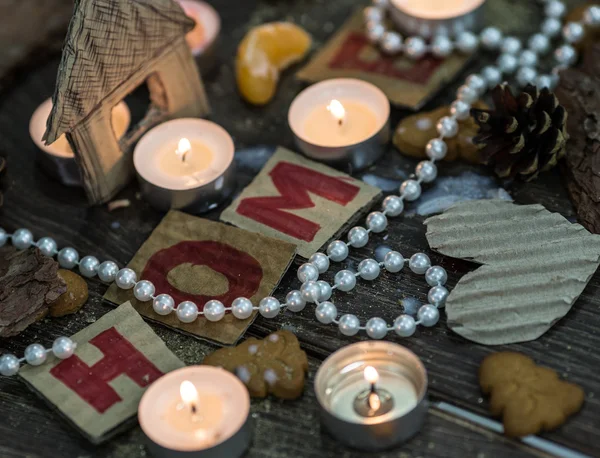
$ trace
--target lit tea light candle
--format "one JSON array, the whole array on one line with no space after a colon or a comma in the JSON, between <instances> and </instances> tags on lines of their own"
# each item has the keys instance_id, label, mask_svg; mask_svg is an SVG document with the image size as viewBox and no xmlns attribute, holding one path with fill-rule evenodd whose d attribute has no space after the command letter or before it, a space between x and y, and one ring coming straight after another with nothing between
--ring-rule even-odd
<instances>
[{"instance_id":1,"label":"lit tea light candle","mask_svg":"<svg viewBox=\"0 0 600 458\"><path fill-rule=\"evenodd\" d=\"M390 108L388 100L381 90L369 83L354 79L334 79L320 82L302 91L291 104L288 114L288 121L299 149L309 157L353 170L368 167L382 155L389 140L389 118Z\"/></svg>"},{"instance_id":2,"label":"lit tea light candle","mask_svg":"<svg viewBox=\"0 0 600 458\"><path fill-rule=\"evenodd\" d=\"M427 383L426 372L418 357L404 347L388 342L360 342L343 348L327 358L317 372L315 380L315 392L321 407L322 424L332 435L345 444L362 450L379 451L395 446L407 440L420 430L427 411L426 401Z\"/></svg>"},{"instance_id":3,"label":"lit tea light candle","mask_svg":"<svg viewBox=\"0 0 600 458\"><path fill-rule=\"evenodd\" d=\"M206 2L194 0L176 0L180 5L188 17L192 18L196 24L194 28L186 34L186 40L199 66L202 71L208 71L213 63L214 59L215 44L220 32L221 26L221 20L219 15L213 7Z\"/></svg>"},{"instance_id":4,"label":"lit tea light candle","mask_svg":"<svg viewBox=\"0 0 600 458\"><path fill-rule=\"evenodd\" d=\"M79 168L76 162L74 153L71 148L67 140L65 135L61 135L56 141L49 145L46 145L42 138L46 128L46 122L52 108L52 99L48 98L37 108L31 117L29 127L30 135L33 141L38 148L37 160L44 169L48 173L66 185L73 186L82 186ZM123 100L112 109L112 123L114 134L118 141L127 131L129 127L131 118L129 109Z\"/></svg>"},{"instance_id":5,"label":"lit tea light candle","mask_svg":"<svg viewBox=\"0 0 600 458\"><path fill-rule=\"evenodd\" d=\"M155 127L146 133L140 140L134 150L133 160L144 198L159 210L182 209L198 213L204 212L214 208L231 194L235 186L234 173L234 146L232 138L224 129L216 124L206 120L191 118L184 118L166 122Z\"/></svg>"},{"instance_id":6,"label":"lit tea light candle","mask_svg":"<svg viewBox=\"0 0 600 458\"><path fill-rule=\"evenodd\" d=\"M223 369L206 366L191 366L170 373L162 377L149 387L141 399L138 410L139 423L147 438L148 447L154 457L198 457L207 458L225 456L234 458L242 455L251 441L251 426L249 416L250 401L246 387L233 375Z\"/></svg>"},{"instance_id":7,"label":"lit tea light candle","mask_svg":"<svg viewBox=\"0 0 600 458\"><path fill-rule=\"evenodd\" d=\"M481 28L483 21L483 6L486 0L390 0L390 9L392 17L401 29L408 34L415 34L428 38L438 34L453 35L466 30L476 31Z\"/></svg>"}]
</instances>

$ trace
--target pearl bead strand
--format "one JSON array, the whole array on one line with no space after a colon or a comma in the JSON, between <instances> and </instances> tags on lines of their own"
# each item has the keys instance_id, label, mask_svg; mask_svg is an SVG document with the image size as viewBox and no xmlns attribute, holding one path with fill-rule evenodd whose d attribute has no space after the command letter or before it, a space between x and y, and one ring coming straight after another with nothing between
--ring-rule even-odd
<instances>
[{"instance_id":1,"label":"pearl bead strand","mask_svg":"<svg viewBox=\"0 0 600 458\"><path fill-rule=\"evenodd\" d=\"M423 253L417 253L408 260L404 259L401 254L395 251L389 251L381 262L370 259L366 259L360 262L357 273L346 270L339 271L335 276L335 284L331 286L325 282L320 282L311 281L303 284L300 291L300 295L307 303L312 302L316 303L315 315L318 321L324 324L336 324L343 335L352 336L364 330L371 339L382 339L390 332L394 332L401 337L409 337L414 334L418 325L429 327L434 326L439 320L439 308L443 307L449 292L444 286L447 280L447 273L441 266L432 266L428 256ZM417 320L409 314L403 314L397 317L392 326L388 326L384 319L377 317L371 317L363 327L358 317L352 314L345 314L338 318L338 312L333 302L329 300L332 290L350 291L355 287L357 277L369 281L376 280L382 267L391 273L401 272L406 262L411 271L417 274L425 274L426 281L432 287L429 292L428 299L430 303L422 305L417 312ZM323 296L323 286L318 283L325 283L327 294Z\"/></svg>"},{"instance_id":2,"label":"pearl bead strand","mask_svg":"<svg viewBox=\"0 0 600 458\"><path fill-rule=\"evenodd\" d=\"M35 366L41 365L46 361L48 353L53 353L58 359L66 359L72 356L77 346L78 345L69 338L64 336L56 338L51 349L46 349L41 344L35 343L28 346L25 350L23 358L18 358L12 354L3 354L0 358L0 374L4 376L12 376L18 373L21 363L25 362L30 365Z\"/></svg>"},{"instance_id":3,"label":"pearl bead strand","mask_svg":"<svg viewBox=\"0 0 600 458\"><path fill-rule=\"evenodd\" d=\"M337 240L328 244L327 253L316 253L298 269L298 277L303 284L300 289L288 292L283 304L273 297L264 297L256 308L248 298L236 298L229 307L214 299L206 303L202 312L193 302L185 301L176 307L173 298L166 294L155 295L154 285L146 280L137 281L136 273L128 268L119 269L113 261L100 262L93 256L86 256L80 260L78 252L73 248L68 247L58 251L56 242L47 236L34 243L33 234L27 229L18 229L12 235L0 228L0 247L10 240L17 249L25 249L35 245L46 256L56 256L61 268L78 268L83 277L92 278L97 275L105 283L115 282L120 288L132 290L139 301L153 301L153 308L157 314L166 315L174 311L182 322L192 322L199 316L204 316L210 321L219 321L229 311L238 319L248 319L255 310L267 318L274 318L284 307L295 313L302 311L307 303L314 302L317 306L315 311L318 322L336 324L342 334L350 336L364 329L371 338L381 339L391 331L402 337L409 337L414 333L417 325L434 326L439 319L439 308L444 306L449 291L444 286L447 279L446 271L440 266L430 266L429 258L423 253L417 253L407 260L398 252L389 251L382 262L369 259L361 261L358 274L344 269L336 274L333 287L317 277L329 269L330 261L341 262L347 258L350 247L361 248L369 242L369 234L384 232L387 226L387 217L399 216L404 211L404 201L415 201L421 196L421 184L434 181L437 176L435 162L445 157L448 148L443 139L455 136L458 130L457 121L468 118L471 105L488 89L501 82L503 73L512 73L521 65L517 77L522 82L533 79L533 73L528 73L523 68L533 68L537 62L537 55L548 51L549 39L559 34L561 30L560 18L565 12L564 6L559 0L544 1L547 18L542 25L542 34L535 34L528 40L528 47L518 59L512 54L521 51L521 44L511 37L502 40L502 34L495 28L485 29L480 36L481 44L488 49L500 49L504 52L498 60L498 65L485 67L480 74L470 75L457 92L457 99L451 104L451 115L440 119L436 127L439 135L427 144L426 151L429 161L422 161L417 167L414 174L400 186L400 196L387 196L382 203L382 210L369 213L366 222L367 228L356 226L349 231L348 242ZM411 315L401 314L390 327L380 317L372 317L362 327L356 315L346 314L337 319L337 307L329 300L333 290L350 291L355 287L357 277L370 281L376 279L382 267L391 273L399 273L407 262L414 273L423 274L431 288L428 294L428 303L419 308L416 321ZM539 87L553 87L558 82L558 71L573 64L578 57L572 45L583 37L580 26L598 26L600 22L600 7L593 5L585 11L583 23L570 23L561 29L566 43L555 51L556 64L551 75L539 75L536 80ZM23 361L33 365L42 364L51 350L58 358L67 358L73 354L76 344L66 337L58 337L50 351L37 344L30 345L21 360L10 354L0 356L0 375L14 375ZM381 0L376 3L379 8L387 2ZM419 48L418 42L412 47Z\"/></svg>"},{"instance_id":4,"label":"pearl bead strand","mask_svg":"<svg viewBox=\"0 0 600 458\"><path fill-rule=\"evenodd\" d=\"M157 314L164 315L175 312L180 322L191 323L201 316L212 322L220 321L230 311L237 319L248 319L255 310L266 318L275 318L283 308L287 308L293 312L301 312L308 303L316 303L315 315L321 323L335 323L344 335L353 335L362 330L366 331L370 338L380 339L393 329L399 336L407 337L413 334L418 325L433 326L439 318L438 308L444 305L448 292L444 285L447 279L446 271L440 266L432 267L428 256L423 253L417 253L407 260L399 253L392 251L388 252L380 263L370 258L360 262L357 274L345 269L335 274L335 283L333 287L324 281L317 281L319 274L328 270L330 256L317 252L298 271L298 277L303 283L300 289L288 292L283 304L275 297L264 297L256 308L248 298L236 298L228 308L218 300L208 301L201 312L192 301L184 301L176 307L173 297L166 294L155 295L155 286L148 280L137 280L137 274L130 268L118 269L117 264L111 261L99 262L94 256L85 256L80 263L76 249L68 247L58 251L56 242L47 236L35 243L32 232L27 229L19 229L12 235L0 228L0 247L10 241L21 250L36 245L46 256L56 255L62 267L74 268L77 264L81 273L88 278L98 277L105 282L114 282L121 289L132 289L135 297L142 302L153 300L153 309ZM371 318L364 327L354 315L345 315L337 319L337 308L329 300L334 290L351 291L355 286L358 277L368 281L376 280L383 268L392 273L400 272L407 262L411 271L418 274L425 274L427 283L433 286L428 295L431 304L422 305L418 313L418 321L409 315L402 315L397 318L393 326L389 327L382 318ZM0 357L0 375L15 375L22 361L36 366L45 362L47 353L51 351L59 358L66 358L72 355L76 346L68 337L60 337L55 341L52 350L45 350L40 344L32 344L26 351L25 357L21 359L9 354ZM368 217L369 229L357 227L350 231L350 238L362 247L368 240L368 232L384 230L387 223L385 208L383 212L374 212ZM336 260L340 258L340 248L346 258L349 244L332 242L328 251L333 253ZM398 214L400 202L388 198L385 206L392 213Z\"/></svg>"},{"instance_id":5,"label":"pearl bead strand","mask_svg":"<svg viewBox=\"0 0 600 458\"><path fill-rule=\"evenodd\" d=\"M462 31L452 40L449 36L443 35L434 36L428 45L422 37L415 36L404 39L399 33L386 29L384 22L387 11L390 7L389 0L373 0L373 5L363 9L366 36L371 43L380 47L383 52L390 55L405 53L407 57L418 60L428 53L440 58L446 57L456 50L462 53L469 54L481 47L486 50L501 52L496 65L502 73L513 73L517 70L517 82L523 86L529 83L534 83L538 86L551 88L556 82L555 74L562 65L570 65L578 56L572 45L581 40L585 33L585 26L597 27L600 23L600 7L595 5L588 7L581 22L571 22L562 27L561 18L566 14L566 6L559 0L543 0L545 19L542 24L541 33L534 34L528 41L528 49L522 50L523 46L520 40L512 36L504 37L501 31L494 27L486 27L478 36L469 31ZM555 51L555 58L558 64L549 75L537 75L535 68L538 61L538 56L547 53L550 47L550 40L560 34L561 30L566 43ZM501 73L490 71L485 72L490 79L495 81L494 85L500 83Z\"/></svg>"}]
</instances>

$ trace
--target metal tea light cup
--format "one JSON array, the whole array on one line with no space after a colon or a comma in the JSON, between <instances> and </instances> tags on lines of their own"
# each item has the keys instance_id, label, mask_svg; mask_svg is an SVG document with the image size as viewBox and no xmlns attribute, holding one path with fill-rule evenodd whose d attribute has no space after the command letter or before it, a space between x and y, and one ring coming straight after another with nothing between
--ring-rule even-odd
<instances>
[{"instance_id":1,"label":"metal tea light cup","mask_svg":"<svg viewBox=\"0 0 600 458\"><path fill-rule=\"evenodd\" d=\"M199 21L205 36L205 42L199 47L191 48L191 52L202 75L205 76L213 70L217 61L217 51L219 38L221 30L221 19L218 13L210 4L203 1L195 0L177 0L186 13L191 15L192 19Z\"/></svg>"},{"instance_id":2,"label":"metal tea light cup","mask_svg":"<svg viewBox=\"0 0 600 458\"><path fill-rule=\"evenodd\" d=\"M234 375L221 368L209 366L187 366L168 373L157 380L145 391L138 406L138 420L145 437L147 446L154 458L237 458L243 456L252 441L253 422L250 413L250 398L246 386ZM185 401L182 389L185 384L192 387L193 393L191 400ZM213 398L212 402L202 399L198 394L203 394ZM204 419L209 423L203 425Z\"/></svg>"},{"instance_id":3,"label":"metal tea light cup","mask_svg":"<svg viewBox=\"0 0 600 458\"><path fill-rule=\"evenodd\" d=\"M311 86L302 91L293 101L288 112L288 121L296 145L300 151L310 158L320 161L349 172L364 169L379 159L385 151L390 139L390 127L389 123L390 105L386 96L379 88L365 81L349 78L341 78L322 81ZM349 99L362 103L374 113L378 120L378 127L370 136L359 142L341 146L328 146L320 144L304 134L304 125L311 111L320 105L326 104L334 99Z\"/></svg>"},{"instance_id":4,"label":"metal tea light cup","mask_svg":"<svg viewBox=\"0 0 600 458\"><path fill-rule=\"evenodd\" d=\"M453 36L464 31L478 32L483 26L484 20L485 0L473 0L471 5L467 5L467 8L458 9L457 14L447 17L431 17L419 16L409 10L403 8L402 0L390 0L389 10L392 18L403 33L409 35L416 35L426 38L430 38L436 35L444 35Z\"/></svg>"},{"instance_id":5,"label":"metal tea light cup","mask_svg":"<svg viewBox=\"0 0 600 458\"><path fill-rule=\"evenodd\" d=\"M142 195L153 207L161 211L176 209L184 210L193 213L204 213L215 208L232 194L236 185L233 139L222 127L208 120L193 118L179 118L158 125L145 133L134 149L133 160ZM189 185L185 183L185 179L170 177L161 172L157 161L159 149L167 145L176 145L178 140L183 138L200 140L211 145L215 160L207 170L203 180ZM175 154L175 146L172 153Z\"/></svg>"},{"instance_id":6,"label":"metal tea light cup","mask_svg":"<svg viewBox=\"0 0 600 458\"><path fill-rule=\"evenodd\" d=\"M233 160L227 169L221 176L214 180L201 186L192 189L178 190L168 189L152 183L143 178L139 172L137 175L139 186L144 199L150 203L154 208L160 211L167 211L171 209L183 210L192 213L199 214L207 212L215 208L231 196L236 187L235 168L235 164Z\"/></svg>"},{"instance_id":7,"label":"metal tea light cup","mask_svg":"<svg viewBox=\"0 0 600 458\"><path fill-rule=\"evenodd\" d=\"M173 450L156 443L146 435L144 435L146 446L154 458L221 458L225 457L232 458L242 457L252 442L253 424L252 418L248 417L242 428L231 437L211 448L195 451L187 451Z\"/></svg>"},{"instance_id":8,"label":"metal tea light cup","mask_svg":"<svg viewBox=\"0 0 600 458\"><path fill-rule=\"evenodd\" d=\"M368 341L347 346L336 352L326 359L316 373L314 386L317 399L320 405L321 424L336 440L348 446L365 451L379 451L391 448L405 442L421 430L428 408L427 395L427 374L422 362L414 353L404 347L390 342ZM372 366L388 379L386 390L393 391L393 380L408 382L414 387L415 404L407 410L390 411L378 418L365 418L358 422L347 419L336 409L335 398L343 391L351 393L356 386L357 394L361 392L357 378L362 378L362 373L367 366Z\"/></svg>"},{"instance_id":9,"label":"metal tea light cup","mask_svg":"<svg viewBox=\"0 0 600 458\"><path fill-rule=\"evenodd\" d=\"M64 135L60 136L53 144L46 145L42 138L46 129L46 121L52 109L52 99L48 98L37 108L30 119L29 130L31 138L38 149L36 159L43 170L66 186L83 186L80 168L74 154ZM129 128L131 117L130 111L126 102L122 101L112 109L112 122L115 129L115 134L119 139Z\"/></svg>"}]
</instances>

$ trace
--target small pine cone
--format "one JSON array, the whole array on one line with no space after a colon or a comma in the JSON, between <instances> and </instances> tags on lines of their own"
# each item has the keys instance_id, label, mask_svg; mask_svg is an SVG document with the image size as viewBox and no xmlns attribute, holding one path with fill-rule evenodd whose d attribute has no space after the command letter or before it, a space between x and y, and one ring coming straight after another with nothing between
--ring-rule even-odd
<instances>
[{"instance_id":1,"label":"small pine cone","mask_svg":"<svg viewBox=\"0 0 600 458\"><path fill-rule=\"evenodd\" d=\"M497 175L502 178L513 178L518 176L527 181L536 178L539 172L551 169L567 153L565 148L568 137L566 130L567 113L554 94L547 87L539 91L534 85L527 85L522 93L515 98L507 84L502 84L493 89L492 96L494 103L494 110L484 110L472 109L471 113L479 127L479 132L472 140L478 147L482 162L493 166Z\"/></svg>"}]
</instances>

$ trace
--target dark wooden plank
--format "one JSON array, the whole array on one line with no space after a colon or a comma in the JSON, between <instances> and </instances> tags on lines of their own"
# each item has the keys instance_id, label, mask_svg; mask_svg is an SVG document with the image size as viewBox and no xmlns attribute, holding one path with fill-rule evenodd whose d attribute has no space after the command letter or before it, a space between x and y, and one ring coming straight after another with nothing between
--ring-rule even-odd
<instances>
[{"instance_id":1,"label":"dark wooden plank","mask_svg":"<svg viewBox=\"0 0 600 458\"><path fill-rule=\"evenodd\" d=\"M64 188L45 176L34 164L35 148L28 138L28 119L39 103L51 94L57 66L55 61L32 72L0 100L0 150L9 154L8 190L0 224L4 228L30 227L38 237L51 234L61 246L72 245L80 251L125 264L163 216L136 197L137 187L133 183L119 197L132 199L133 206L110 213L104 207L88 208L82 190ZM242 9L238 0L215 0L226 31L218 51L222 63L206 81L214 113L212 117L233 135L239 148L261 144L280 144L293 148L286 120L287 107L302 86L287 72L273 103L264 108L251 107L241 102L235 88L232 60L237 44L249 27L265 21L290 18L306 27L314 36L318 47L355 5L352 0L277 2L246 0ZM504 347L525 352L583 386L588 394L584 410L556 432L544 435L548 438L592 455L600 455L600 411L596 394L600 391L599 356L594 350L600 343L596 329L600 324L598 292L600 276L596 275L569 315L538 341ZM144 452L139 427L100 448L90 446L66 426L17 380L0 377L0 430L4 439L0 445L0 456L141 456ZM253 401L252 411L257 421L255 441L248 455L265 457L326 456L358 456L320 433L317 418L318 409L309 378L305 395L299 401L285 403L274 400ZM428 368L432 396L485 415L486 402L479 392L476 377L478 363L487 353L499 349L472 344L448 331L444 316L439 325L407 340L394 339L418 353ZM380 456L528 456L532 451L520 444L474 428L452 417L430 414L424 431L402 449ZM337 308L364 318L376 315L392 320L401 311L399 300L407 296L424 300L428 289L422 279L408 274L395 276L384 274L373 286L361 281L351 295L335 293ZM321 360L338 348L365 337L343 338L334 327L317 324L311 307L299 314L286 313L275 320L258 320L249 332L260 336L284 326L296 332L311 357L311 378ZM20 354L34 340L48 345L57 335L75 333L111 309L100 301L106 287L95 281L90 283L91 298L82 311L71 317L44 320L13 339L0 342L0 352L11 351ZM387 234L376 235L366 248L354 251L344 266L356 267L359 259L372 255L373 249L383 242L407 254L420 250L429 252L421 216L409 215L393 221ZM571 218L574 214L556 172L532 184L509 186L509 191L520 204L538 202ZM512 0L496 0L492 3L495 17L514 32L522 32L538 19L536 5ZM210 345L153 325L170 348L189 364L200 362ZM414 166L414 161L405 160L392 150L370 173L395 180ZM449 270L451 287L475 265L430 253L433 260ZM261 151L245 155L240 175L240 189L256 172L265 156ZM277 295L299 285L293 268L285 277ZM459 175L468 169L460 165L440 166L441 175ZM439 97L431 106L452 99L451 89ZM394 110L394 122L407 113ZM207 216L217 219L218 211ZM332 280L334 271L324 277Z\"/></svg>"},{"instance_id":2,"label":"dark wooden plank","mask_svg":"<svg viewBox=\"0 0 600 458\"><path fill-rule=\"evenodd\" d=\"M56 456L69 457L88 455L112 457L127 457L144 456L143 434L137 426L106 444L93 447L49 410L40 400L15 378L1 378L0 407L3 413L0 423L0 433L3 439L0 449L0 455L7 458ZM311 389L313 377L321 361L310 357L310 374L304 396L297 401L287 402L271 399L253 401L251 410L255 428L253 445L246 456L253 457L285 458L290 457L338 457L343 450L343 457L352 458L363 456L360 452L347 451L321 429L317 420L319 413L318 404ZM508 456L523 457L543 455L525 446L508 440L442 413L433 411L427 418L423 432L398 451L378 454L382 458L417 456L439 457L456 456ZM168 340L170 348L186 363L194 364L213 348L199 341L158 328L154 328ZM23 439L35 436L31 441ZM100 310L101 306L91 307Z\"/></svg>"},{"instance_id":3,"label":"dark wooden plank","mask_svg":"<svg viewBox=\"0 0 600 458\"><path fill-rule=\"evenodd\" d=\"M599 452L599 445L595 439L596 425L600 424L600 402L595 395L600 387L600 375L597 370L600 358L594 350L600 342L600 337L596 328L600 320L597 295L600 287L600 274L596 274L570 313L545 335L533 342L497 347L487 347L469 342L451 332L445 325L445 316L435 328L420 330L410 339L392 339L411 349L422 358L428 370L432 394L485 415L486 404L478 388L477 371L480 362L488 352L506 349L523 352L533 357L538 363L554 368L566 378L582 386L588 395L582 412L557 431L543 435L550 439L595 455ZM353 313L364 319L377 315L391 321L402 311L397 301L405 297L413 297L425 302L428 289L422 279L409 273L398 276L383 274L374 287L361 282L350 295L336 292L332 298L341 312ZM314 354L323 357L348 343L365 339L364 335L348 338L341 336L335 327L315 323L313 308L308 308L299 314L288 312L277 320L258 319L254 326L255 330L262 328L265 333L283 326L297 333ZM399 223L392 223L391 227L405 236L397 241L390 236L386 243L399 250L413 252L420 249L429 253L434 261L438 262L450 272L450 288L471 266L464 262L443 258L427 249L425 240L420 241L422 234L412 239L406 225L415 223L406 221ZM298 281L288 274L280 288L298 287ZM344 265L355 269L362 256L354 257ZM368 245L363 251L364 256L372 255ZM332 272L324 279L332 280Z\"/></svg>"}]
</instances>

